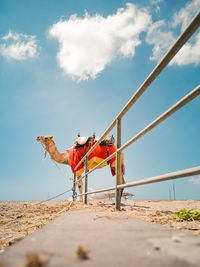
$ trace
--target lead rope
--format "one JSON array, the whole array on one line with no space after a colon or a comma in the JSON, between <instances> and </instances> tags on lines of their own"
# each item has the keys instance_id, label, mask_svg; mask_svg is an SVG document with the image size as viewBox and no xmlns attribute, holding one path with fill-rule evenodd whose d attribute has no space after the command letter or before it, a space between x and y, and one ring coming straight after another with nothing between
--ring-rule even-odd
<instances>
[{"instance_id":1,"label":"lead rope","mask_svg":"<svg viewBox=\"0 0 200 267\"><path fill-rule=\"evenodd\" d=\"M61 196L71 191L73 189L68 189L70 190L64 191L64 192L54 196L54 197L49 198L45 200L35 204L36 205L38 205L46 202L54 199L59 197L60 196Z\"/></svg>"}]
</instances>

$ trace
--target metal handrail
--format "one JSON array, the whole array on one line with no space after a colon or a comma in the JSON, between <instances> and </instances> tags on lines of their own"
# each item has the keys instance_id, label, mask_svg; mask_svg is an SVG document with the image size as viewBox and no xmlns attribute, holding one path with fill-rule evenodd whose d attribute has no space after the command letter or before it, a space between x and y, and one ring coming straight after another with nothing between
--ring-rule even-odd
<instances>
[{"instance_id":1,"label":"metal handrail","mask_svg":"<svg viewBox=\"0 0 200 267\"><path fill-rule=\"evenodd\" d=\"M121 151L137 140L156 126L166 119L171 115L177 111L179 109L191 101L196 97L200 95L200 85L197 86L197 87L190 92L175 104L162 114L145 128L135 136L125 143L119 150Z\"/></svg>"},{"instance_id":2,"label":"metal handrail","mask_svg":"<svg viewBox=\"0 0 200 267\"><path fill-rule=\"evenodd\" d=\"M82 194L78 194L78 196L81 196L87 194L87 195L109 191L115 190L116 188L119 189L130 187L133 187L148 184L164 181L176 179L186 177L192 176L200 174L200 166L196 166L198 167L187 168L189 169L180 170L175 172L171 172L166 174L158 175L160 176L155 176L141 180L124 184L118 185L113 187L105 188L93 191L87 192Z\"/></svg>"},{"instance_id":3,"label":"metal handrail","mask_svg":"<svg viewBox=\"0 0 200 267\"><path fill-rule=\"evenodd\" d=\"M166 54L163 57L146 79L143 83L136 91L128 102L101 136L98 141L94 144L76 166L74 170L74 193L75 191L75 178L77 169L83 162L87 162L88 157L96 148L115 126L117 126L117 147L116 151L92 169L88 171L85 163L85 174L81 179L85 178L87 181L87 175L115 156L116 155L117 166L116 179L116 186L112 188L116 190L116 209L120 209L120 203L119 190L126 187L139 185L143 181L139 181L123 185L119 185L120 181L121 173L121 160L120 153L126 148L141 137L163 121L183 106L189 102L200 94L200 87L199 85L192 91L180 100L174 105L162 114L147 126L141 131L129 140L121 147L121 120L122 118L139 98L148 88L149 86L173 58L186 42L198 28L200 25L200 11L194 18L185 30L177 39ZM85 203L87 203L87 197L86 197L89 193L87 191L87 186L85 186L85 193L80 196L85 195L85 199ZM95 192L102 192L104 191L98 190ZM168 179L174 179L172 178L165 178ZM88 183L85 181L85 185ZM112 189L107 189L108 191Z\"/></svg>"},{"instance_id":4,"label":"metal handrail","mask_svg":"<svg viewBox=\"0 0 200 267\"><path fill-rule=\"evenodd\" d=\"M86 154L79 162L76 166L74 170L76 171L77 169L84 161L95 149L100 143L109 133L115 126L116 125L116 121L124 116L132 106L140 97L147 89L149 86L173 58L181 48L197 29L200 25L200 11L194 18L185 30L177 39L166 54L163 57L143 83L137 90L128 102L116 117L110 125L101 136L99 140L94 144Z\"/></svg>"},{"instance_id":5,"label":"metal handrail","mask_svg":"<svg viewBox=\"0 0 200 267\"><path fill-rule=\"evenodd\" d=\"M197 86L197 87L190 92L180 100L163 113L148 125L142 130L134 136L118 149L113 153L93 168L87 172L82 177L82 178L89 174L109 160L116 156L116 152L118 152L122 151L134 142L136 141L144 135L151 130L156 126L166 119L174 113L179 109L191 101L196 97L200 95L200 85Z\"/></svg>"}]
</instances>

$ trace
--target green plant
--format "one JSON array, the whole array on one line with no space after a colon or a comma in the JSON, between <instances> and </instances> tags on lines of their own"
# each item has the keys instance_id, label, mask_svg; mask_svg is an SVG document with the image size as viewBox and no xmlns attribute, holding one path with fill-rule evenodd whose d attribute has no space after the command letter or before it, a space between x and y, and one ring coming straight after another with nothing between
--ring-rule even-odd
<instances>
[{"instance_id":1,"label":"green plant","mask_svg":"<svg viewBox=\"0 0 200 267\"><path fill-rule=\"evenodd\" d=\"M191 210L187 210L185 207L184 209L182 209L178 211L174 212L175 218L176 219L180 221L192 221L197 220L195 221L200 221L200 212L192 209Z\"/></svg>"}]
</instances>

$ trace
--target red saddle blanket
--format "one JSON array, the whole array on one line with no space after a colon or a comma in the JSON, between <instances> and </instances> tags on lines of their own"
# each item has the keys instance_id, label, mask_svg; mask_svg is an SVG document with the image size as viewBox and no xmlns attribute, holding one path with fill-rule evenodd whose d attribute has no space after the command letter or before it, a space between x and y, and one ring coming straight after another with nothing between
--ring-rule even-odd
<instances>
[{"instance_id":1,"label":"red saddle blanket","mask_svg":"<svg viewBox=\"0 0 200 267\"><path fill-rule=\"evenodd\" d=\"M88 160L88 168L89 170L93 168L98 164L108 157L110 155L116 151L116 147L114 146L115 145L111 146L98 145L94 151L89 155ZM74 169L79 162L90 149L94 144L97 141L93 141L90 145L83 147L73 147L67 150L69 157L69 162L73 173ZM78 168L76 172L76 176L80 176L84 171L84 163L82 163ZM101 168L109 164L111 164L115 161L115 157L114 157L108 161L102 164L99 168ZM115 173L115 170L111 169L112 174L114 177Z\"/></svg>"}]
</instances>

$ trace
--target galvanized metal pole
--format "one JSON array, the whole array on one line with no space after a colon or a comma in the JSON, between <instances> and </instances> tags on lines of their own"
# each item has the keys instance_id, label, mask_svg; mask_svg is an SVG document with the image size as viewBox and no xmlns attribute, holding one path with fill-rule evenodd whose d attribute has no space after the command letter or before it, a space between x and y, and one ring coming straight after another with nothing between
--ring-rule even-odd
<instances>
[{"instance_id":1,"label":"galvanized metal pole","mask_svg":"<svg viewBox=\"0 0 200 267\"><path fill-rule=\"evenodd\" d=\"M115 204L116 210L120 210L121 194L121 190L117 189L117 185L120 185L121 183L122 178L121 165L121 151L117 151L116 154L116 199ZM117 148L118 150L121 146L121 119L117 119L116 125L117 127Z\"/></svg>"},{"instance_id":2,"label":"galvanized metal pole","mask_svg":"<svg viewBox=\"0 0 200 267\"><path fill-rule=\"evenodd\" d=\"M88 173L87 175L88 169L88 158L86 155L85 162L85 192L86 194L84 196L84 203L87 204L87 199L88 185Z\"/></svg>"}]
</instances>

